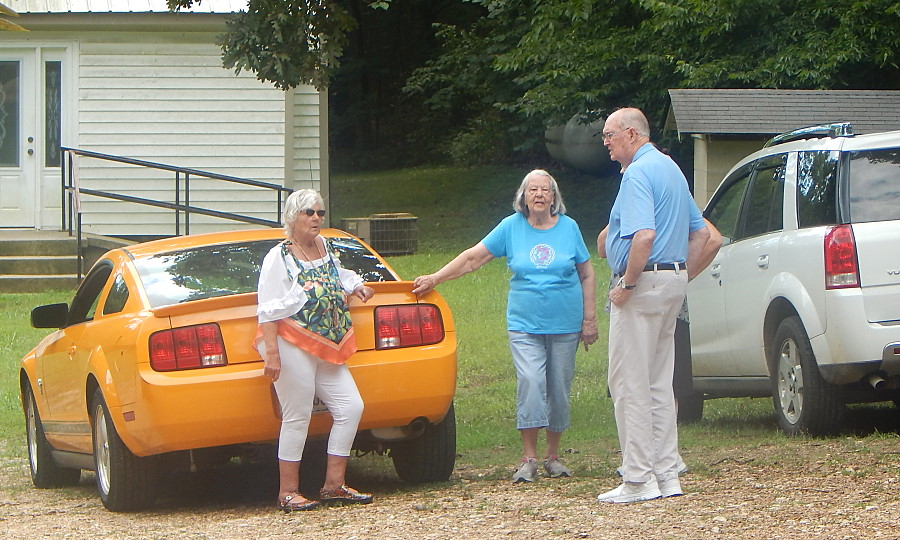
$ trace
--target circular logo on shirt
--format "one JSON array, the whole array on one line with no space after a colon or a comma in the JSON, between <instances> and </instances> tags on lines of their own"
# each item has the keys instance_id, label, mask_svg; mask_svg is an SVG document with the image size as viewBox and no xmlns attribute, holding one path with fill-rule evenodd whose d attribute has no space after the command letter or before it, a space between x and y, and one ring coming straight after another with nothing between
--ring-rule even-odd
<instances>
[{"instance_id":1,"label":"circular logo on shirt","mask_svg":"<svg viewBox=\"0 0 900 540\"><path fill-rule=\"evenodd\" d=\"M555 258L555 251L550 245L544 244L537 244L530 250L530 260L534 263L537 268L546 268L552 263Z\"/></svg>"}]
</instances>

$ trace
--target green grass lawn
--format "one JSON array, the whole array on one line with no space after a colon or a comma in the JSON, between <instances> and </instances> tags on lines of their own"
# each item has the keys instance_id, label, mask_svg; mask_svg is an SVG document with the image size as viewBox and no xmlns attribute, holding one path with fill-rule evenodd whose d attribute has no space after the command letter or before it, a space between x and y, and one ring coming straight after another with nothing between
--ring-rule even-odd
<instances>
[{"instance_id":1,"label":"green grass lawn","mask_svg":"<svg viewBox=\"0 0 900 540\"><path fill-rule=\"evenodd\" d=\"M511 213L512 196L527 170L493 167L473 169L429 168L333 177L331 189L332 224L340 224L340 218L367 216L373 213L408 212L417 216L419 251L411 255L389 257L389 261L405 280L436 270L463 249L477 243L501 218ZM463 466L495 470L494 476L505 476L521 455L521 444L515 426L515 377L507 344L504 315L509 274L504 261L498 260L467 276L438 286L452 309L458 332L459 350L458 388L456 402L459 462ZM569 460L582 476L611 477L618 462L615 424L606 385L608 319L601 308L598 312L601 339L589 351L579 350L572 394L572 425L562 441ZM0 457L22 465L27 456L18 388L18 362L47 332L29 327L29 313L33 306L70 299L70 292L49 292L41 294L11 294L0 296ZM772 445L783 446L785 460L796 452L796 443L780 434L774 421L771 399L721 399L707 402L703 422L680 429L680 442L688 463L701 474L704 457L725 446L737 449ZM572 216L581 224L589 250L595 254L595 236L605 222L617 185L617 180L558 174L558 180ZM594 259L601 299L609 271L605 261ZM882 436L876 428L856 434L860 437L896 436L896 432ZM380 467L390 467L389 460L379 459Z\"/></svg>"}]
</instances>

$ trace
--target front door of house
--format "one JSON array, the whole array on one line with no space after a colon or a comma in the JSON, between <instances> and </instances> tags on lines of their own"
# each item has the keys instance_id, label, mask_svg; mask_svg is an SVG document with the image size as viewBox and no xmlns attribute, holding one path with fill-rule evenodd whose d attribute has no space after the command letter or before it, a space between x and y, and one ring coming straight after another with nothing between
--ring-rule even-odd
<instances>
[{"instance_id":1,"label":"front door of house","mask_svg":"<svg viewBox=\"0 0 900 540\"><path fill-rule=\"evenodd\" d=\"M60 148L62 132L62 97L63 51L51 48L0 48L0 228L50 228L59 226L58 212L52 209L59 209Z\"/></svg>"}]
</instances>

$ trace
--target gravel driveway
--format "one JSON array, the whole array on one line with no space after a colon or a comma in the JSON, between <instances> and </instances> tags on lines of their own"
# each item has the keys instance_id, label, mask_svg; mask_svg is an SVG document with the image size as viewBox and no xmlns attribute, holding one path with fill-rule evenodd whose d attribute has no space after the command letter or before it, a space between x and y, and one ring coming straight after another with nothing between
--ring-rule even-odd
<instances>
[{"instance_id":1,"label":"gravel driveway","mask_svg":"<svg viewBox=\"0 0 900 540\"><path fill-rule=\"evenodd\" d=\"M574 538L623 539L627 538L744 539L900 539L900 441L896 434L859 439L797 440L750 449L725 447L683 454L692 469L683 479L686 496L626 505L596 503L595 495L617 485L608 471L608 455L601 460L577 453L567 460L577 471L599 471L566 479L542 479L529 485L509 483L507 470L479 470L459 459L460 465L449 483L417 488L404 487L386 467L364 465L367 460L387 460L370 455L351 462L350 479L357 487L375 492L376 503L363 507L337 507L287 515L274 510L274 470L270 467L245 466L187 476L178 480L155 510L130 514L114 514L104 510L95 493L93 473L83 473L80 487L37 491L31 485L26 464L19 459L0 462L0 538L63 538L204 539L285 538L303 535L349 539L411 538Z\"/></svg>"}]
</instances>

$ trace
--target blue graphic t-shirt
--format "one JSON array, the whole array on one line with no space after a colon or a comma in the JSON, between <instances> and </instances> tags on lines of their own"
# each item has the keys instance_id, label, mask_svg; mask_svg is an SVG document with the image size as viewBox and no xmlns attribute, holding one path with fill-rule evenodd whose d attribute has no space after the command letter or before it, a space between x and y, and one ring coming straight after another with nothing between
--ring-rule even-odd
<instances>
[{"instance_id":1,"label":"blue graphic t-shirt","mask_svg":"<svg viewBox=\"0 0 900 540\"><path fill-rule=\"evenodd\" d=\"M561 214L555 226L546 230L537 229L531 226L524 215L516 213L504 219L481 241L494 257L507 257L507 264L512 272L507 309L507 330L538 334L556 334L580 332L582 327L583 309L582 288L575 264L589 260L589 254L578 226L575 221Z\"/></svg>"}]
</instances>

